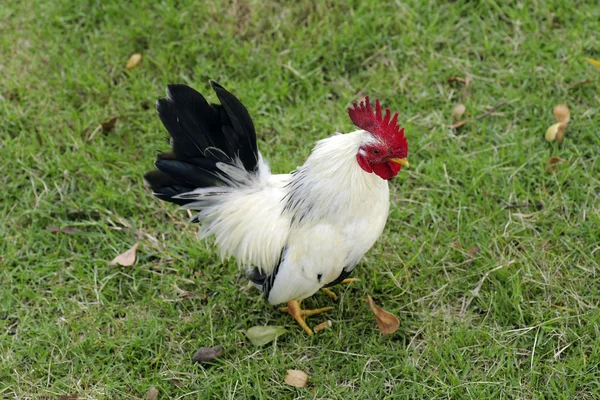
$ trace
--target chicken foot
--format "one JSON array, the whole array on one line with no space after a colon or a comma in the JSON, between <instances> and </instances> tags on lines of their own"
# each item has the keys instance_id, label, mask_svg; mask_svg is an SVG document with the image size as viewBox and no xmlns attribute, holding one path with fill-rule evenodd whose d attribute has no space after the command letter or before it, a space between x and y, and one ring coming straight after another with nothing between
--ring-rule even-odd
<instances>
[{"instance_id":1,"label":"chicken foot","mask_svg":"<svg viewBox=\"0 0 600 400\"><path fill-rule=\"evenodd\" d=\"M286 312L293 317L296 321L304 330L309 336L313 335L313 331L308 326L305 321L306 318L310 316L317 315L330 310L334 307L324 307L319 309L309 310L305 310L301 308L301 301L293 300L286 303L289 305L286 307L281 307L280 310L282 312Z\"/></svg>"}]
</instances>

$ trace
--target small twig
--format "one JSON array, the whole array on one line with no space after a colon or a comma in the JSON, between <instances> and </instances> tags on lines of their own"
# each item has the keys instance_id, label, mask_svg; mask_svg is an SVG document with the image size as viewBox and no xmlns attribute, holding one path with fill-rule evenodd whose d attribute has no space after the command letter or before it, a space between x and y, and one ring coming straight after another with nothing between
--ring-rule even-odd
<instances>
[{"instance_id":1,"label":"small twig","mask_svg":"<svg viewBox=\"0 0 600 400\"><path fill-rule=\"evenodd\" d=\"M554 358L556 360L557 360L562 352L571 346L575 341L568 344L556 352L555 351Z\"/></svg>"},{"instance_id":2,"label":"small twig","mask_svg":"<svg viewBox=\"0 0 600 400\"><path fill-rule=\"evenodd\" d=\"M280 64L282 67L287 69L290 71L299 78L303 80L306 80L306 77L301 73L299 71L292 67L290 63L289 62L286 64Z\"/></svg>"},{"instance_id":3,"label":"small twig","mask_svg":"<svg viewBox=\"0 0 600 400\"><path fill-rule=\"evenodd\" d=\"M511 260L505 265L501 265L494 268L484 274L482 278L478 282L478 283L474 289L470 291L472 295L468 299L463 297L463 304L461 308L460 314L463 315L465 314L467 309L470 305L474 298L478 296L481 288L488 277L491 273L503 268L511 265L515 260Z\"/></svg>"},{"instance_id":4,"label":"small twig","mask_svg":"<svg viewBox=\"0 0 600 400\"><path fill-rule=\"evenodd\" d=\"M530 207L543 208L544 206L543 202L537 201L534 203L529 202L519 203L511 203L507 202L499 196L484 191L483 194L484 197L489 197L503 204L505 210L506 209L525 208Z\"/></svg>"},{"instance_id":5,"label":"small twig","mask_svg":"<svg viewBox=\"0 0 600 400\"><path fill-rule=\"evenodd\" d=\"M364 66L384 52L386 49L387 51L387 45L385 45L379 49L373 54L365 59L361 64L361 66Z\"/></svg>"},{"instance_id":6,"label":"small twig","mask_svg":"<svg viewBox=\"0 0 600 400\"><path fill-rule=\"evenodd\" d=\"M591 79L585 79L587 80L580 81L572 84L567 87L569 88L575 88L583 86L590 83L595 82Z\"/></svg>"},{"instance_id":7,"label":"small twig","mask_svg":"<svg viewBox=\"0 0 600 400\"><path fill-rule=\"evenodd\" d=\"M509 101L505 100L491 107L490 109L483 113L473 118L474 119L460 121L450 126L455 129L464 125L469 122L473 122L474 120L478 120L482 119L491 114L505 105L509 103ZM510 101L515 101L519 99L517 99Z\"/></svg>"},{"instance_id":8,"label":"small twig","mask_svg":"<svg viewBox=\"0 0 600 400\"><path fill-rule=\"evenodd\" d=\"M87 141L91 141L95 136L102 128L102 126L100 123L89 136L87 139Z\"/></svg>"},{"instance_id":9,"label":"small twig","mask_svg":"<svg viewBox=\"0 0 600 400\"><path fill-rule=\"evenodd\" d=\"M507 209L513 209L522 208L535 207L539 209L543 208L544 206L543 202L539 201L538 201L534 203L524 202L526 203L509 203L505 204L504 208Z\"/></svg>"},{"instance_id":10,"label":"small twig","mask_svg":"<svg viewBox=\"0 0 600 400\"><path fill-rule=\"evenodd\" d=\"M470 82L471 84L472 78L468 76L464 78L464 86L459 96L462 102L464 102L466 99L468 95L468 90Z\"/></svg>"},{"instance_id":11,"label":"small twig","mask_svg":"<svg viewBox=\"0 0 600 400\"><path fill-rule=\"evenodd\" d=\"M479 281L476 287L471 292L472 296L475 297L479 295L479 292L482 286L487 279L488 277L491 273L508 266L515 262L512 259L508 264L504 265L500 265L485 273Z\"/></svg>"},{"instance_id":12,"label":"small twig","mask_svg":"<svg viewBox=\"0 0 600 400\"><path fill-rule=\"evenodd\" d=\"M479 120L491 114L508 103L508 101L503 101L493 106L487 111L486 112L475 117L475 119Z\"/></svg>"},{"instance_id":13,"label":"small twig","mask_svg":"<svg viewBox=\"0 0 600 400\"><path fill-rule=\"evenodd\" d=\"M471 82L472 82L472 78L469 76L464 77L466 78L458 77L451 77L447 79L447 82L459 82L463 84L464 85L459 95L461 102L464 102L468 94L468 87Z\"/></svg>"},{"instance_id":14,"label":"small twig","mask_svg":"<svg viewBox=\"0 0 600 400\"><path fill-rule=\"evenodd\" d=\"M460 315L465 315L471 303L475 297L479 296L479 292L485 281L491 273L508 266L515 262L512 260L505 265L500 265L490 270L483 275L475 287L475 289L471 290L471 296L468 298L463 296L463 304L460 310Z\"/></svg>"},{"instance_id":15,"label":"small twig","mask_svg":"<svg viewBox=\"0 0 600 400\"><path fill-rule=\"evenodd\" d=\"M451 128L455 129L460 127L466 124L470 120L463 120L451 125Z\"/></svg>"},{"instance_id":16,"label":"small twig","mask_svg":"<svg viewBox=\"0 0 600 400\"><path fill-rule=\"evenodd\" d=\"M539 334L541 327L538 327L534 341L533 347L531 355L530 366L530 370L534 369L533 368L534 361L535 351L537 345Z\"/></svg>"},{"instance_id":17,"label":"small twig","mask_svg":"<svg viewBox=\"0 0 600 400\"><path fill-rule=\"evenodd\" d=\"M485 197L489 197L503 203L504 205L508 204L506 201L499 196L496 195L488 192L487 191L483 191L483 196Z\"/></svg>"}]
</instances>

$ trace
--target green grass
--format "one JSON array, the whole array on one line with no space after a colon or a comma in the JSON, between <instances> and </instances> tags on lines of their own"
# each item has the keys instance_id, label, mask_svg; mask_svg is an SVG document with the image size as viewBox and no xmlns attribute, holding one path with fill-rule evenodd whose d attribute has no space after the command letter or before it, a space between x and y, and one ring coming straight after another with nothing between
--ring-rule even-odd
<instances>
[{"instance_id":1,"label":"green grass","mask_svg":"<svg viewBox=\"0 0 600 400\"><path fill-rule=\"evenodd\" d=\"M510 6L501 1L459 2L288 2L241 0L219 3L167 0L159 2L7 0L0 5L0 373L0 398L55 398L68 393L91 399L143 398L151 385L159 388L161 398L363 398L592 399L600 393L600 161L600 72L580 59L585 56L600 59L600 9L595 2L539 1ZM250 289L233 262L221 263L209 244L197 240L185 214L153 199L141 180L167 136L152 106L170 82L185 82L208 94L209 76L239 96L252 113L259 132L259 146L275 172L287 172L302 164L317 139L353 129L344 109L361 95L369 94L400 113L410 145L410 167L391 182L392 207L385 233L356 269L361 283L337 289L342 296L329 315L334 327L311 338ZM508 103L489 115L457 130L450 129L452 108L461 101L462 85L446 82L452 76L474 78L464 102L470 118L503 101ZM364 300L367 293L402 320L400 329L391 336L381 336ZM544 130L553 123L552 106L566 101L573 115L563 144L545 142ZM273 344L257 349L246 340L243 329L264 324L288 326L290 331ZM190 362L197 347L221 344L227 351L214 365L205 367ZM108 262L139 240L139 260L133 268L113 267ZM287 369L301 369L311 376L308 388L296 389L282 382ZM139 68L126 73L123 66L134 51L145 56ZM548 174L545 163L552 155L570 160ZM93 133L99 124L117 114L114 131ZM49 233L48 226L74 227L83 231L72 235ZM332 305L331 299L319 293L306 303L310 306ZM515 205L543 203L543 207L506 208L503 201ZM477 246L482 249L471 260L466 251Z\"/></svg>"}]
</instances>

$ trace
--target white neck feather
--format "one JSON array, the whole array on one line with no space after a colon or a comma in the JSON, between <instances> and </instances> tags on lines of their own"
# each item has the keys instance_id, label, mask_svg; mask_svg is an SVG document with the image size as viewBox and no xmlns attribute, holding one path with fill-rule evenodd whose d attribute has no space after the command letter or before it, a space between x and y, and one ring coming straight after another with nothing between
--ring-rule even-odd
<instances>
[{"instance_id":1,"label":"white neck feather","mask_svg":"<svg viewBox=\"0 0 600 400\"><path fill-rule=\"evenodd\" d=\"M316 219L337 215L342 218L346 217L348 213L352 213L369 206L369 199L383 194L387 195L387 182L373 173L368 173L361 168L357 162L356 155L362 145L374 140L371 134L363 130L359 130L348 134L337 134L318 142L304 165L297 169L291 182L288 186L289 192L286 198L287 202L286 209L294 213L295 220Z\"/></svg>"}]
</instances>

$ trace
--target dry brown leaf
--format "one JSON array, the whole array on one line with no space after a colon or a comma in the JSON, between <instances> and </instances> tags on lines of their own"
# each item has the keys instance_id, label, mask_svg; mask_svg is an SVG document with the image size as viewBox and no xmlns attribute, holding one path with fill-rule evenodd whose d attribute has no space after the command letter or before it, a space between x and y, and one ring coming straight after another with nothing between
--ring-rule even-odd
<instances>
[{"instance_id":1,"label":"dry brown leaf","mask_svg":"<svg viewBox=\"0 0 600 400\"><path fill-rule=\"evenodd\" d=\"M126 64L126 68L127 70L131 70L135 68L139 65L142 60L142 55L138 53L134 53L136 54L131 55Z\"/></svg>"},{"instance_id":2,"label":"dry brown leaf","mask_svg":"<svg viewBox=\"0 0 600 400\"><path fill-rule=\"evenodd\" d=\"M558 123L559 122L563 122L568 123L570 119L570 111L569 107L565 104L559 104L554 107L553 112L554 115Z\"/></svg>"},{"instance_id":3,"label":"dry brown leaf","mask_svg":"<svg viewBox=\"0 0 600 400\"><path fill-rule=\"evenodd\" d=\"M555 139L557 143L561 143L564 137L565 132L570 119L570 110L566 104L558 104L553 108L553 113L557 121L557 124L554 124L550 127L548 129L546 133L546 141L552 141Z\"/></svg>"},{"instance_id":4,"label":"dry brown leaf","mask_svg":"<svg viewBox=\"0 0 600 400\"><path fill-rule=\"evenodd\" d=\"M224 353L224 349L222 345L218 345L211 347L203 347L197 350L192 357L192 361L201 363L206 362L211 362L213 361Z\"/></svg>"},{"instance_id":5,"label":"dry brown leaf","mask_svg":"<svg viewBox=\"0 0 600 400\"><path fill-rule=\"evenodd\" d=\"M184 387L186 385L183 382L175 378L171 378L167 380L177 387L180 388Z\"/></svg>"},{"instance_id":6,"label":"dry brown leaf","mask_svg":"<svg viewBox=\"0 0 600 400\"><path fill-rule=\"evenodd\" d=\"M452 113L452 116L455 121L460 119L462 117L466 110L466 106L464 104L460 103L455 106Z\"/></svg>"},{"instance_id":7,"label":"dry brown leaf","mask_svg":"<svg viewBox=\"0 0 600 400\"><path fill-rule=\"evenodd\" d=\"M562 141L568 124L568 121L564 121L566 122L561 122L556 136L556 140L559 145Z\"/></svg>"},{"instance_id":8,"label":"dry brown leaf","mask_svg":"<svg viewBox=\"0 0 600 400\"><path fill-rule=\"evenodd\" d=\"M56 226L50 226L47 228L52 234L63 233L68 235L72 235L74 234L83 232L83 231L77 228L70 227L60 228Z\"/></svg>"},{"instance_id":9,"label":"dry brown leaf","mask_svg":"<svg viewBox=\"0 0 600 400\"><path fill-rule=\"evenodd\" d=\"M568 160L566 159L554 156L549 159L548 163L552 165L553 164L555 164L563 162L568 162Z\"/></svg>"},{"instance_id":10,"label":"dry brown leaf","mask_svg":"<svg viewBox=\"0 0 600 400\"><path fill-rule=\"evenodd\" d=\"M136 252L139 242L136 242L131 248L116 257L111 261L111 265L115 265L126 266L126 267L131 266L135 263L136 257Z\"/></svg>"},{"instance_id":11,"label":"dry brown leaf","mask_svg":"<svg viewBox=\"0 0 600 400\"><path fill-rule=\"evenodd\" d=\"M114 128L117 118L117 116L115 116L110 119L106 121L101 123L101 125L103 132L109 132Z\"/></svg>"},{"instance_id":12,"label":"dry brown leaf","mask_svg":"<svg viewBox=\"0 0 600 400\"><path fill-rule=\"evenodd\" d=\"M474 246L476 247L472 247L468 249L467 250L467 254L472 258L477 255L480 251L481 250L479 246Z\"/></svg>"},{"instance_id":13,"label":"dry brown leaf","mask_svg":"<svg viewBox=\"0 0 600 400\"><path fill-rule=\"evenodd\" d=\"M316 333L326 329L332 326L332 322L331 320L327 320L317 325L313 328L313 331Z\"/></svg>"},{"instance_id":14,"label":"dry brown leaf","mask_svg":"<svg viewBox=\"0 0 600 400\"><path fill-rule=\"evenodd\" d=\"M374 304L373 300L370 295L367 295L367 301L375 317L379 330L384 334L391 334L395 332L398 328L400 323L399 319L394 315L378 307Z\"/></svg>"},{"instance_id":15,"label":"dry brown leaf","mask_svg":"<svg viewBox=\"0 0 600 400\"><path fill-rule=\"evenodd\" d=\"M153 386L148 390L148 391L146 395L146 399L151 400L156 400L158 397L159 392L157 388Z\"/></svg>"},{"instance_id":16,"label":"dry brown leaf","mask_svg":"<svg viewBox=\"0 0 600 400\"><path fill-rule=\"evenodd\" d=\"M461 77L451 77L447 79L447 82L459 82L463 84L465 88L472 82L472 78L469 76L467 76L463 78Z\"/></svg>"},{"instance_id":17,"label":"dry brown leaf","mask_svg":"<svg viewBox=\"0 0 600 400\"><path fill-rule=\"evenodd\" d=\"M306 386L308 382L308 375L300 370L288 370L285 379L285 383L291 386L302 388Z\"/></svg>"},{"instance_id":18,"label":"dry brown leaf","mask_svg":"<svg viewBox=\"0 0 600 400\"><path fill-rule=\"evenodd\" d=\"M547 170L546 168L547 173L551 173L556 171L557 169L557 164L561 163L565 163L569 160L554 156L549 159L547 163Z\"/></svg>"},{"instance_id":19,"label":"dry brown leaf","mask_svg":"<svg viewBox=\"0 0 600 400\"><path fill-rule=\"evenodd\" d=\"M587 61L597 68L600 69L600 61L594 59L588 58L587 57L583 59Z\"/></svg>"},{"instance_id":20,"label":"dry brown leaf","mask_svg":"<svg viewBox=\"0 0 600 400\"><path fill-rule=\"evenodd\" d=\"M61 229L59 227L55 226L51 226L47 227L47 228L49 232L55 234L61 232Z\"/></svg>"},{"instance_id":21,"label":"dry brown leaf","mask_svg":"<svg viewBox=\"0 0 600 400\"><path fill-rule=\"evenodd\" d=\"M467 249L467 261L470 265L471 264L474 258L480 251L481 250L479 246L475 246Z\"/></svg>"}]
</instances>

